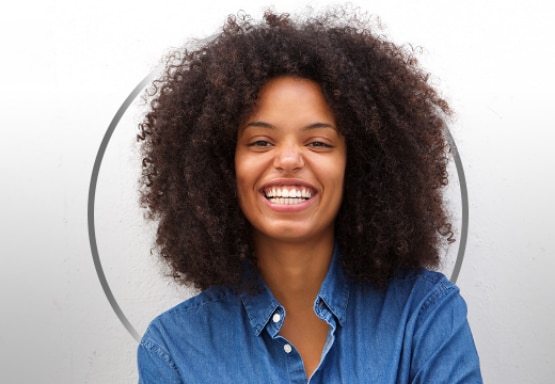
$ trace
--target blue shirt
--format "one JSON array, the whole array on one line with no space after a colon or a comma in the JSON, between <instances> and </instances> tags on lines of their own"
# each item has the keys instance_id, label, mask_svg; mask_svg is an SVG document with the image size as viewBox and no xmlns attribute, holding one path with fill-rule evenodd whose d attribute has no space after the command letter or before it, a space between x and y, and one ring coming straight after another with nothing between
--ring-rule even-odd
<instances>
[{"instance_id":1,"label":"blue shirt","mask_svg":"<svg viewBox=\"0 0 555 384\"><path fill-rule=\"evenodd\" d=\"M477 353L467 320L466 306L457 287L440 274L422 269L404 271L396 275L385 289L381 290L351 282L344 275L336 250L326 277L314 304L315 314L330 325L319 366L307 380L300 354L279 332L286 315L284 308L266 287L258 295L236 294L231 289L211 288L160 315L149 326L138 348L139 383L184 383L350 383L482 383Z\"/></svg>"}]
</instances>

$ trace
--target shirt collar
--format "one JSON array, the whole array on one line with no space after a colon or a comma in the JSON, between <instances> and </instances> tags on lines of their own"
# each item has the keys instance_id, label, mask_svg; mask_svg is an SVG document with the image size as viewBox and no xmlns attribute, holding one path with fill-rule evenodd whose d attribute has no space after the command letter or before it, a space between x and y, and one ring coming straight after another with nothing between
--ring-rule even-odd
<instances>
[{"instance_id":1,"label":"shirt collar","mask_svg":"<svg viewBox=\"0 0 555 384\"><path fill-rule=\"evenodd\" d=\"M338 244L336 242L332 259L325 279L320 289L317 300L320 299L324 302L343 327L344 321L345 323L350 289L350 284L344 273L341 263L340 253Z\"/></svg>"},{"instance_id":2,"label":"shirt collar","mask_svg":"<svg viewBox=\"0 0 555 384\"><path fill-rule=\"evenodd\" d=\"M316 301L322 300L337 319L342 326L345 322L350 288L350 285L344 273L341 263L338 244L335 244L332 259L326 276L321 287ZM266 326L272 316L281 305L275 298L258 273L252 269L244 274L244 278L255 278L260 280L261 290L253 294L242 292L240 297L246 310L252 327L257 337Z\"/></svg>"}]
</instances>

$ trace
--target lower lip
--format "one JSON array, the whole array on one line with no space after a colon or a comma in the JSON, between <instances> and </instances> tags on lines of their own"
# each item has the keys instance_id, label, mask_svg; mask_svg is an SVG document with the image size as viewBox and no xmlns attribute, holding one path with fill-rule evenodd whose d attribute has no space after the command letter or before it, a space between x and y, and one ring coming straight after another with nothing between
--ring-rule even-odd
<instances>
[{"instance_id":1,"label":"lower lip","mask_svg":"<svg viewBox=\"0 0 555 384\"><path fill-rule=\"evenodd\" d=\"M294 204L280 204L274 203L269 200L262 193L261 195L263 200L268 207L274 211L282 213L295 213L300 212L306 209L311 206L314 201L315 196L314 195L310 198L300 203Z\"/></svg>"}]
</instances>

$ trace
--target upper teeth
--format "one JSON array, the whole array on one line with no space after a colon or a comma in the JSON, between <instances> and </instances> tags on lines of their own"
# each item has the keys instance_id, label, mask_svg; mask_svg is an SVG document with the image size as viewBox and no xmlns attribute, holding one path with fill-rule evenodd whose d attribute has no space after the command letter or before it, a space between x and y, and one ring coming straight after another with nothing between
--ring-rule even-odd
<instances>
[{"instance_id":1,"label":"upper teeth","mask_svg":"<svg viewBox=\"0 0 555 384\"><path fill-rule=\"evenodd\" d=\"M311 191L306 188L286 188L272 187L265 189L265 193L268 198L283 197L287 197L300 198L309 199L312 195Z\"/></svg>"}]
</instances>

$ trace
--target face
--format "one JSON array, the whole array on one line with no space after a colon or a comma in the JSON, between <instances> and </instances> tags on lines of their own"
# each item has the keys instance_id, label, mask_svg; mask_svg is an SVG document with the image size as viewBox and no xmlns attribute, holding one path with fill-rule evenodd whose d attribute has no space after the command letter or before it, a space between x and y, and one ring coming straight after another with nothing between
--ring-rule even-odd
<instances>
[{"instance_id":1,"label":"face","mask_svg":"<svg viewBox=\"0 0 555 384\"><path fill-rule=\"evenodd\" d=\"M280 77L271 80L260 90L256 107L252 115L245 119L239 129L235 158L238 198L242 211L253 227L255 239L270 239L292 242L334 237L334 221L342 201L343 185L346 160L345 138L339 133L331 108L325 100L318 84L310 80L288 77Z\"/></svg>"}]
</instances>

